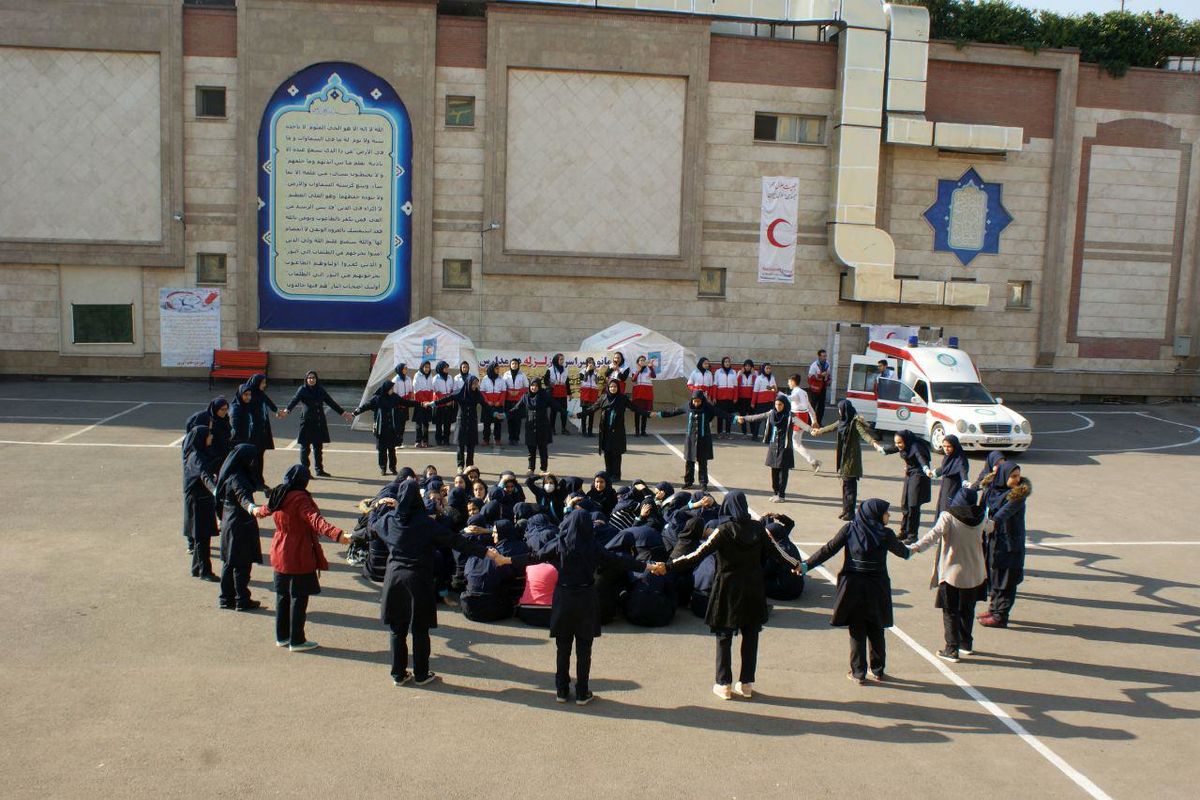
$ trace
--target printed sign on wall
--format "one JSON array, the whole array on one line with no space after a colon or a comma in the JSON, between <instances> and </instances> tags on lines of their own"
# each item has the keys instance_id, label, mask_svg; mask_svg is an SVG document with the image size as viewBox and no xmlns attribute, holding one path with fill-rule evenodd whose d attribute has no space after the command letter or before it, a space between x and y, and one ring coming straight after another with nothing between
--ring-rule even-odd
<instances>
[{"instance_id":1,"label":"printed sign on wall","mask_svg":"<svg viewBox=\"0 0 1200 800\"><path fill-rule=\"evenodd\" d=\"M377 75L351 64L330 62L313 65L293 75L275 91L263 114L259 134L258 194L259 328L264 330L321 331L390 331L408 324L410 311L411 165L412 137L408 113L392 87Z\"/></svg>"},{"instance_id":2,"label":"printed sign on wall","mask_svg":"<svg viewBox=\"0 0 1200 800\"><path fill-rule=\"evenodd\" d=\"M762 177L762 188L758 273L758 283L793 283L797 232L799 179L790 177Z\"/></svg>"},{"instance_id":3,"label":"printed sign on wall","mask_svg":"<svg viewBox=\"0 0 1200 800\"><path fill-rule=\"evenodd\" d=\"M935 233L934 252L953 252L963 266L967 266L980 253L999 254L1000 235L1013 219L1002 203L1002 184L987 182L971 167L957 180L938 179L937 200L922 214Z\"/></svg>"},{"instance_id":4,"label":"printed sign on wall","mask_svg":"<svg viewBox=\"0 0 1200 800\"><path fill-rule=\"evenodd\" d=\"M212 364L213 351L220 348L220 290L215 288L160 288L159 305L161 366L166 367L208 367Z\"/></svg>"}]
</instances>

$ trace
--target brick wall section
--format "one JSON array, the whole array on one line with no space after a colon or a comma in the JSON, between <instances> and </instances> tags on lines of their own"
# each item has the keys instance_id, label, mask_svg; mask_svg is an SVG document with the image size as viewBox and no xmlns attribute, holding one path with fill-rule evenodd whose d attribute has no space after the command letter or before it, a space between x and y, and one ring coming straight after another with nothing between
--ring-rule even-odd
<instances>
[{"instance_id":1,"label":"brick wall section","mask_svg":"<svg viewBox=\"0 0 1200 800\"><path fill-rule=\"evenodd\" d=\"M1131 69L1121 78L1114 78L1097 65L1081 64L1079 71L1077 106L1157 113L1200 115L1200 74L1151 69Z\"/></svg>"},{"instance_id":2,"label":"brick wall section","mask_svg":"<svg viewBox=\"0 0 1200 800\"><path fill-rule=\"evenodd\" d=\"M715 35L711 38L709 81L831 89L835 88L837 75L837 49L835 44L769 40L758 38Z\"/></svg>"},{"instance_id":3,"label":"brick wall section","mask_svg":"<svg viewBox=\"0 0 1200 800\"><path fill-rule=\"evenodd\" d=\"M437 21L436 40L436 66L481 69L486 68L487 32L486 21L481 19L446 17L439 17Z\"/></svg>"},{"instance_id":4,"label":"brick wall section","mask_svg":"<svg viewBox=\"0 0 1200 800\"><path fill-rule=\"evenodd\" d=\"M237 16L236 9L184 7L183 12L183 52L185 56L232 57L237 56Z\"/></svg>"},{"instance_id":5,"label":"brick wall section","mask_svg":"<svg viewBox=\"0 0 1200 800\"><path fill-rule=\"evenodd\" d=\"M1057 82L1057 74L1054 70L948 61L930 60L928 72L927 103L927 118L936 121L1023 127L1026 143L1032 138L1053 138Z\"/></svg>"}]
</instances>

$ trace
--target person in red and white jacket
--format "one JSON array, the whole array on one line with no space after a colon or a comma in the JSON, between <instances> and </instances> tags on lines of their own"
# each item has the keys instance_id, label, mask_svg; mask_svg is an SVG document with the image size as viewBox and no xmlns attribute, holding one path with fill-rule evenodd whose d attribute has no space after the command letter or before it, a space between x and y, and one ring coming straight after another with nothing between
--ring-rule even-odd
<instances>
[{"instance_id":1,"label":"person in red and white jacket","mask_svg":"<svg viewBox=\"0 0 1200 800\"><path fill-rule=\"evenodd\" d=\"M705 357L700 357L697 363L697 367L692 372L688 379L687 384L689 395L697 391L702 391L710 402L715 402L715 393L713 387L713 374L710 369L710 361Z\"/></svg>"},{"instance_id":2,"label":"person in red and white jacket","mask_svg":"<svg viewBox=\"0 0 1200 800\"><path fill-rule=\"evenodd\" d=\"M409 376L407 364L398 364L395 370L396 376L393 380L393 393L402 400L415 401L413 379ZM409 417L408 407L402 405L396 409L396 439L398 448L403 449L404 445L403 440L406 427Z\"/></svg>"},{"instance_id":3,"label":"person in red and white jacket","mask_svg":"<svg viewBox=\"0 0 1200 800\"><path fill-rule=\"evenodd\" d=\"M755 381L752 402L754 415L760 414L771 410L778 390L776 380L772 373L773 366L768 362L763 364ZM758 438L761 422L752 422L751 427L751 434L753 438Z\"/></svg>"},{"instance_id":4,"label":"person in red and white jacket","mask_svg":"<svg viewBox=\"0 0 1200 800\"><path fill-rule=\"evenodd\" d=\"M518 358L512 358L509 363L509 369L503 376L506 383L506 417L508 421L508 439L509 445L519 445L523 424L523 413L513 414L509 413L521 400L527 392L529 387L528 378L521 370L521 363Z\"/></svg>"},{"instance_id":5,"label":"person in red and white jacket","mask_svg":"<svg viewBox=\"0 0 1200 800\"><path fill-rule=\"evenodd\" d=\"M736 410L738 415L743 417L750 415L754 408L753 403L754 385L758 377L758 373L752 360L748 358L743 361L742 369L737 374ZM740 425L740 430L745 438L751 438L751 424L743 421Z\"/></svg>"},{"instance_id":6,"label":"person in red and white jacket","mask_svg":"<svg viewBox=\"0 0 1200 800\"><path fill-rule=\"evenodd\" d=\"M585 359L584 368L578 373L580 399L581 405L585 409L595 404L599 398L598 375L596 369L596 363L593 357L589 356ZM594 437L594 413L585 413L580 417L581 423L581 432L584 437Z\"/></svg>"},{"instance_id":7,"label":"person in red and white jacket","mask_svg":"<svg viewBox=\"0 0 1200 800\"><path fill-rule=\"evenodd\" d=\"M549 389L550 395L554 403L551 413L550 426L553 430L555 418L561 416L561 434L569 435L567 424L568 415L567 409L571 394L569 374L565 365L565 358L563 353L556 353L553 357L551 363L545 375L543 382Z\"/></svg>"},{"instance_id":8,"label":"person in red and white jacket","mask_svg":"<svg viewBox=\"0 0 1200 800\"><path fill-rule=\"evenodd\" d=\"M732 425L732 417L736 411L737 387L737 372L732 369L731 357L727 356L722 358L721 367L717 369L713 377L713 385L716 395L716 407L725 415L718 418L718 438L723 439L728 438Z\"/></svg>"},{"instance_id":9,"label":"person in red and white jacket","mask_svg":"<svg viewBox=\"0 0 1200 800\"><path fill-rule=\"evenodd\" d=\"M499 373L499 365L494 361L487 365L484 376L480 383L480 390L487 406L487 411L482 417L483 427L482 441L485 446L489 446L494 442L498 447L501 443L501 416L505 410L506 392L506 381Z\"/></svg>"},{"instance_id":10,"label":"person in red and white jacket","mask_svg":"<svg viewBox=\"0 0 1200 800\"><path fill-rule=\"evenodd\" d=\"M439 446L448 446L450 442L450 431L453 420L453 410L436 406L432 409L435 428L435 443ZM449 371L449 364L444 361L438 361L433 379L434 402L454 394L454 380Z\"/></svg>"},{"instance_id":11,"label":"person in red and white jacket","mask_svg":"<svg viewBox=\"0 0 1200 800\"><path fill-rule=\"evenodd\" d=\"M632 384L632 398L634 407L649 413L653 411L654 403L654 393L653 382L656 378L656 373L653 367L649 365L645 355L639 355L636 361L636 366L631 376ZM647 417L635 417L635 436L642 437L646 436Z\"/></svg>"},{"instance_id":12,"label":"person in red and white jacket","mask_svg":"<svg viewBox=\"0 0 1200 800\"><path fill-rule=\"evenodd\" d=\"M414 412L414 421L416 429L416 449L428 448L429 426L433 416L433 410L423 404L430 402L435 399L434 380L431 361L422 361L417 374L413 379L413 399L421 404Z\"/></svg>"},{"instance_id":13,"label":"person in red and white jacket","mask_svg":"<svg viewBox=\"0 0 1200 800\"><path fill-rule=\"evenodd\" d=\"M806 391L804 387L806 381L799 373L789 376L788 380L790 409L793 416L797 421L808 427L802 427L795 437L793 442L794 448L811 467L815 473L819 471L821 464L804 446L802 441L803 431L812 426L813 418Z\"/></svg>"},{"instance_id":14,"label":"person in red and white jacket","mask_svg":"<svg viewBox=\"0 0 1200 800\"><path fill-rule=\"evenodd\" d=\"M630 370L626 365L623 353L619 351L614 351L612 358L612 362L603 375L603 381L606 385L609 380L618 380L619 394L625 394L627 390L627 382L630 376Z\"/></svg>"}]
</instances>

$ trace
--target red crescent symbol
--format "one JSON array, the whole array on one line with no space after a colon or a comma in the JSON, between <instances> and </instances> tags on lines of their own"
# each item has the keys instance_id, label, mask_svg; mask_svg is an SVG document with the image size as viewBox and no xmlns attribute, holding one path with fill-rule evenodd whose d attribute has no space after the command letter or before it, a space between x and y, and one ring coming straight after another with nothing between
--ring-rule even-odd
<instances>
[{"instance_id":1,"label":"red crescent symbol","mask_svg":"<svg viewBox=\"0 0 1200 800\"><path fill-rule=\"evenodd\" d=\"M776 240L775 235L775 228L780 225L789 225L787 221L781 218L777 218L770 223L766 232L766 237L771 245L781 249L790 246L789 244L783 244Z\"/></svg>"}]
</instances>

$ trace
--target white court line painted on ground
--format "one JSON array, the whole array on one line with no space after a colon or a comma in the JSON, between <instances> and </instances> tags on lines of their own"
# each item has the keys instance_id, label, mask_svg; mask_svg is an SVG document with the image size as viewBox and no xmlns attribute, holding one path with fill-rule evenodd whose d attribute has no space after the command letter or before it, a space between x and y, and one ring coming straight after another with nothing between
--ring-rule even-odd
<instances>
[{"instance_id":1,"label":"white court line painted on ground","mask_svg":"<svg viewBox=\"0 0 1200 800\"><path fill-rule=\"evenodd\" d=\"M104 443L82 442L48 442L13 440L0 440L0 444L7 445L24 445L58 447L104 447L161 449L176 446L171 444L149 444L127 443Z\"/></svg>"},{"instance_id":2,"label":"white court line painted on ground","mask_svg":"<svg viewBox=\"0 0 1200 800\"><path fill-rule=\"evenodd\" d=\"M108 422L145 407L148 403L142 402L130 408L104 418L92 424L72 433L68 434L53 441L52 444L61 444L70 439L88 432Z\"/></svg>"},{"instance_id":3,"label":"white court line painted on ground","mask_svg":"<svg viewBox=\"0 0 1200 800\"><path fill-rule=\"evenodd\" d=\"M1041 436L1074 433L1084 431L1095 427L1095 422L1090 417L1078 412L1053 412L1073 415L1084 420L1085 424L1078 427L1067 429L1047 431L1037 431L1036 433ZM1052 413L1050 412L1028 412L1031 413Z\"/></svg>"},{"instance_id":4,"label":"white court line painted on ground","mask_svg":"<svg viewBox=\"0 0 1200 800\"><path fill-rule=\"evenodd\" d=\"M1034 452L1083 453L1103 453L1116 454L1138 452L1149 452L1180 448L1200 443L1200 427L1163 418L1142 411L1115 411L1111 412L1088 412L1094 414L1118 414L1135 415L1167 424L1189 429L1197 434L1188 441L1173 444L1143 447L1121 448L1081 449L1057 448L1042 448L1035 445L1030 450Z\"/></svg>"},{"instance_id":5,"label":"white court line painted on ground","mask_svg":"<svg viewBox=\"0 0 1200 800\"><path fill-rule=\"evenodd\" d=\"M0 401L9 402L46 402L69 403L110 404L131 404L140 403L144 405L186 405L199 407L204 404L185 401L170 401L152 400L148 401L132 400L102 399L66 398L20 397L0 397Z\"/></svg>"},{"instance_id":6,"label":"white court line painted on ground","mask_svg":"<svg viewBox=\"0 0 1200 800\"><path fill-rule=\"evenodd\" d=\"M168 447L176 446L180 446L184 440L187 436L186 433L170 443Z\"/></svg>"},{"instance_id":7,"label":"white court line painted on ground","mask_svg":"<svg viewBox=\"0 0 1200 800\"><path fill-rule=\"evenodd\" d=\"M95 417L54 416L9 415L2 415L0 420L28 420L51 421L98 421L103 418Z\"/></svg>"},{"instance_id":8,"label":"white court line painted on ground","mask_svg":"<svg viewBox=\"0 0 1200 800\"><path fill-rule=\"evenodd\" d=\"M1096 800L1112 800L1112 798L1087 777L1073 767L1028 731L1002 708L991 701L974 687L896 625L888 629L919 655L1037 752ZM682 452L656 432L655 437L681 460L686 460ZM836 579L823 565L815 570L831 584L836 584ZM709 472L710 483L723 491L728 490Z\"/></svg>"}]
</instances>

